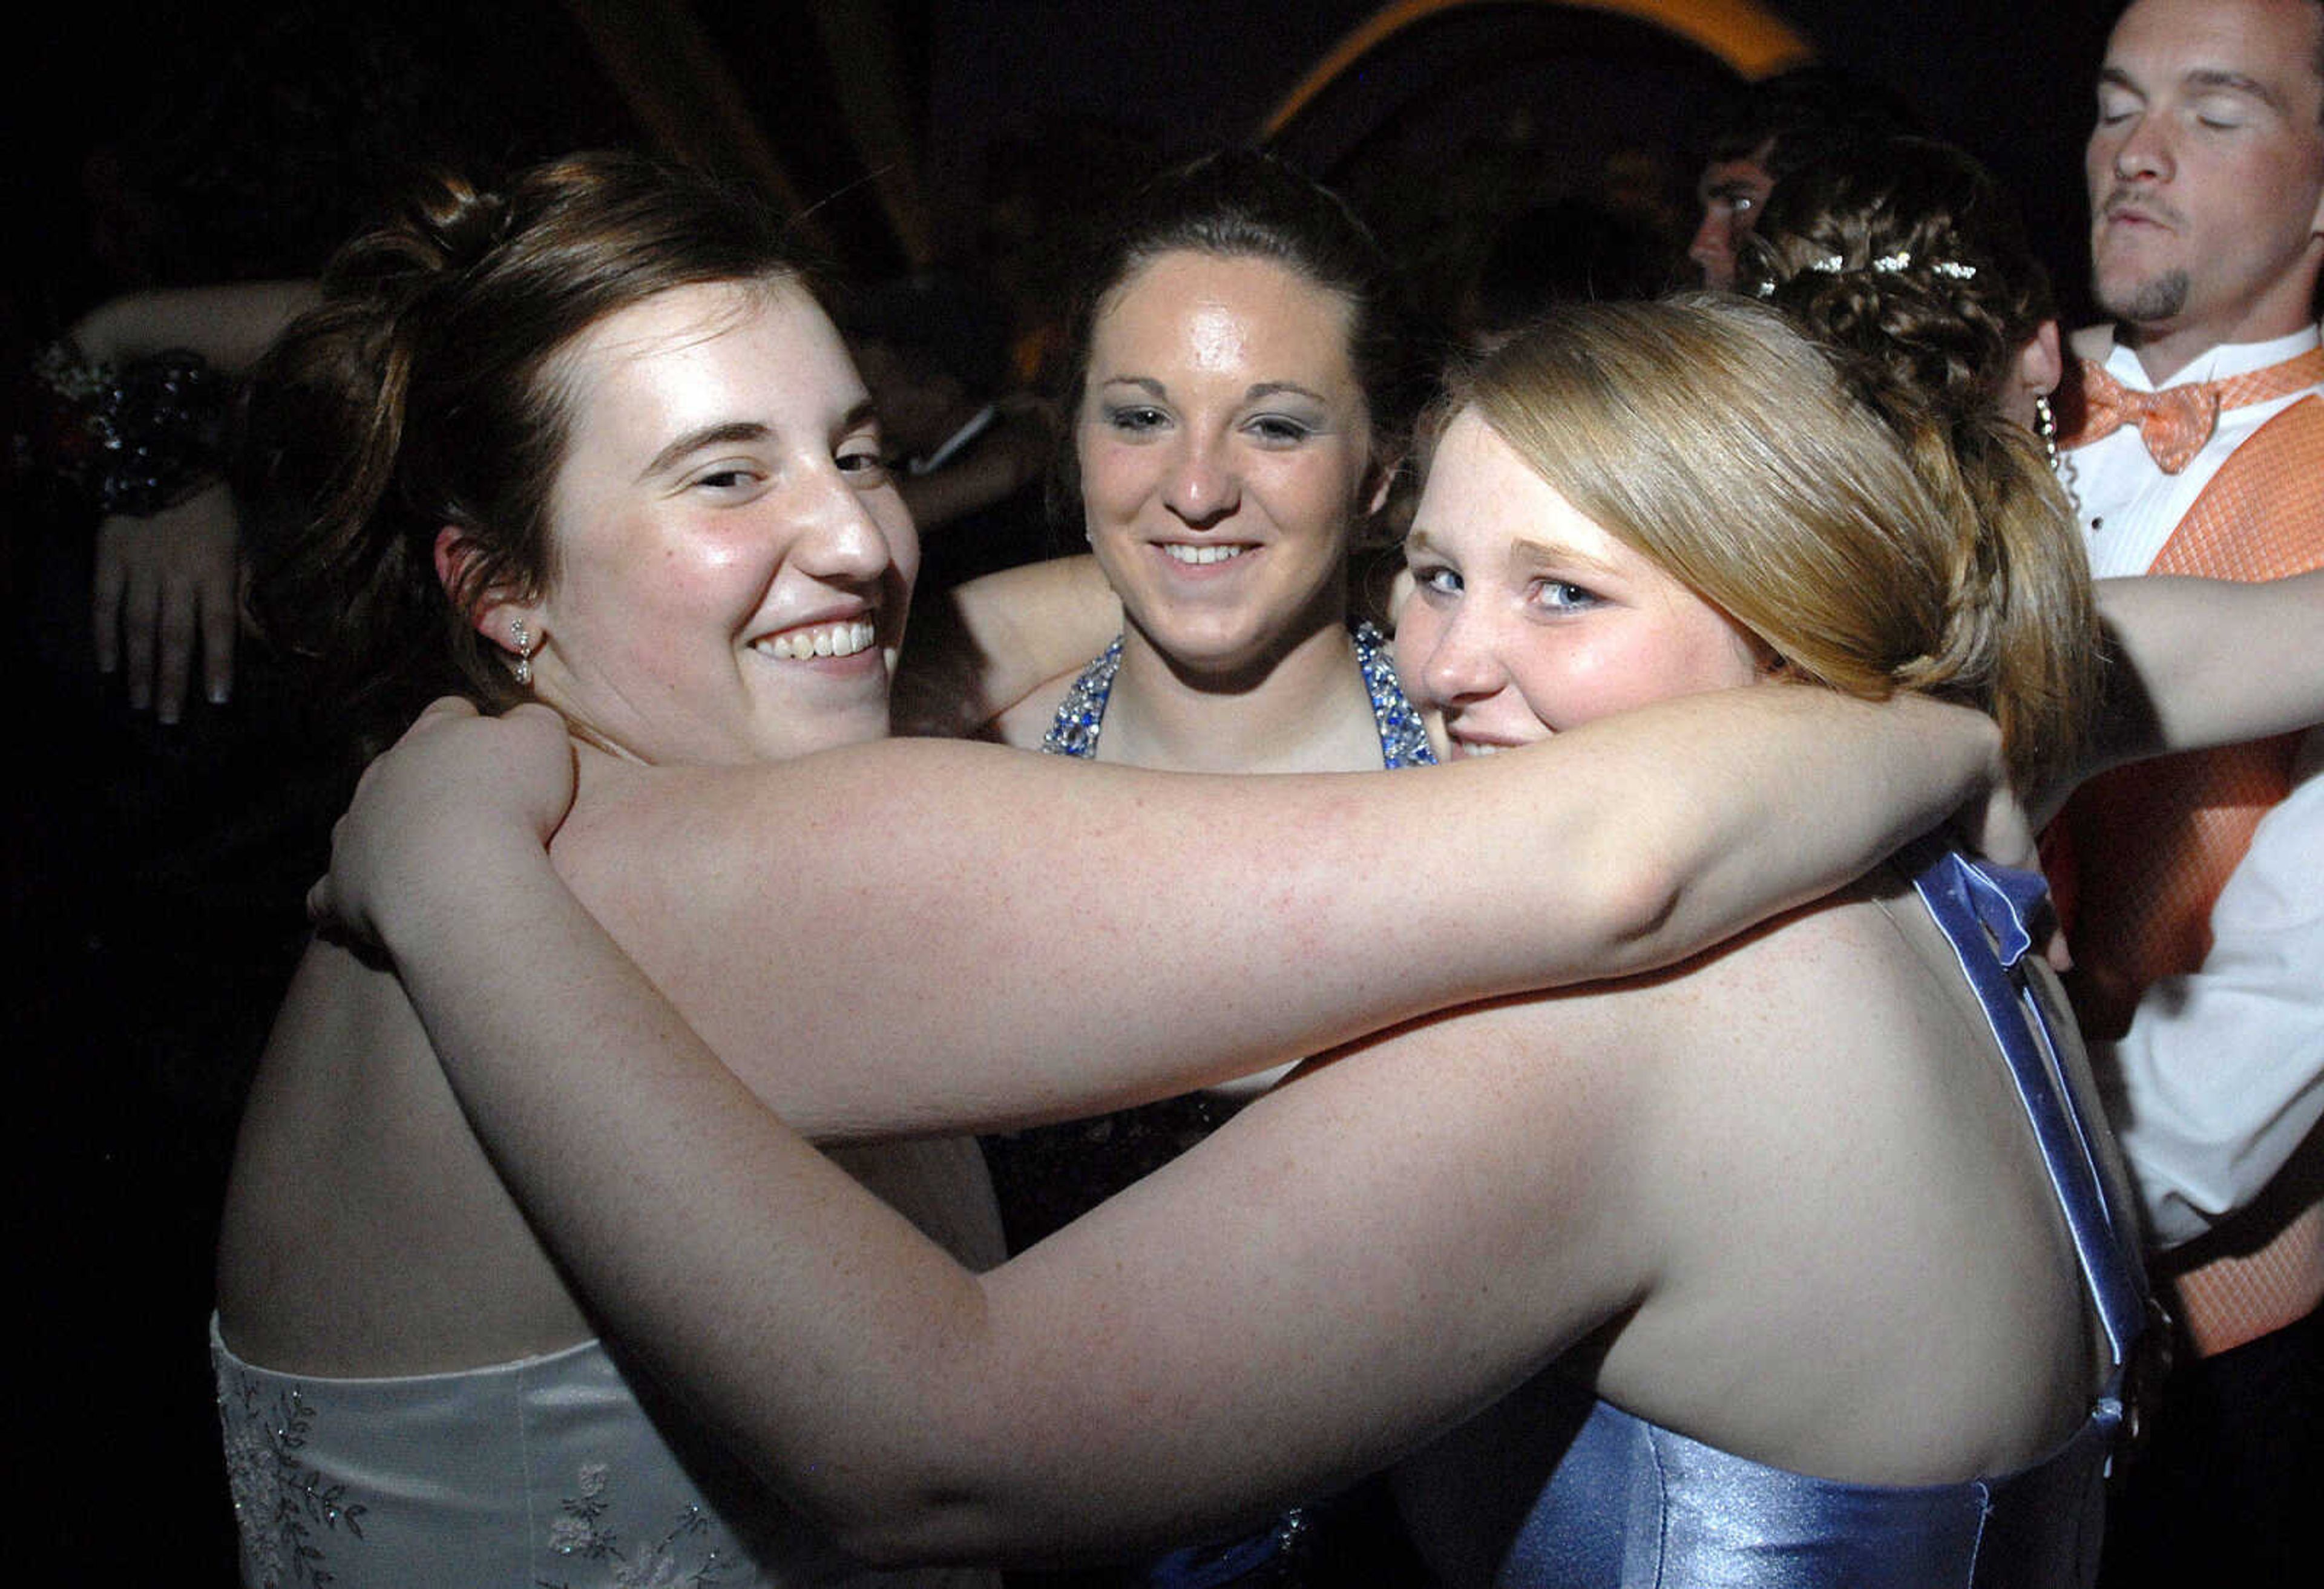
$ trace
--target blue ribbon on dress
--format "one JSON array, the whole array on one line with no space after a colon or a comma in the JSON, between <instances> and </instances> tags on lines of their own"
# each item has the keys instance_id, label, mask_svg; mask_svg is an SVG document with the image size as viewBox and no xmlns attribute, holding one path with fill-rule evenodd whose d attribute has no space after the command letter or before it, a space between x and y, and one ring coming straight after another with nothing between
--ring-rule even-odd
<instances>
[{"instance_id":1,"label":"blue ribbon on dress","mask_svg":"<svg viewBox=\"0 0 2324 1589\"><path fill-rule=\"evenodd\" d=\"M2047 899L2046 881L2037 874L1978 863L1930 840L1906 852L1917 890L1955 951L1955 958L1987 1013L2042 1148L2117 1369L2126 1364L2147 1319L2145 1282L2134 1222L2110 1205L2092 1144L2097 1129L2068 1079L2048 1006L2028 988L2024 964Z\"/></svg>"}]
</instances>

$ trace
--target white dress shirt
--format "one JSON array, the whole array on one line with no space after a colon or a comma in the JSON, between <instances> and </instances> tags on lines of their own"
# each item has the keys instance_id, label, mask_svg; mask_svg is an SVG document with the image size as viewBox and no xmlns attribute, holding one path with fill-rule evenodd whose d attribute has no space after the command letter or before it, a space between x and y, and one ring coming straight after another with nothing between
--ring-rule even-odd
<instances>
[{"instance_id":1,"label":"white dress shirt","mask_svg":"<svg viewBox=\"0 0 2324 1589\"><path fill-rule=\"evenodd\" d=\"M2153 464L2136 426L2126 425L2098 442L2061 454L2061 471L2077 507L2094 578L2146 574L2183 517L2237 445L2302 394L2296 392L2268 402L2223 410L2212 436L2178 475L2166 475ZM2194 361L2167 383L2172 386L2219 379L2281 363L2319 345L2319 330L2312 326L2289 336L2261 344L2219 345ZM2156 390L2133 350L2116 345L2104 363L2107 373L2135 391Z\"/></svg>"},{"instance_id":2,"label":"white dress shirt","mask_svg":"<svg viewBox=\"0 0 2324 1589\"><path fill-rule=\"evenodd\" d=\"M2154 1240L2167 1246L2193 1238L2258 1195L2324 1114L2324 773L2311 764L2289 797L2264 818L2212 910L2213 945L2198 973L2162 978L2144 991L2127 1034L2115 1043L2090 1045ZM2319 737L2310 734L2306 749L2316 752Z\"/></svg>"},{"instance_id":3,"label":"white dress shirt","mask_svg":"<svg viewBox=\"0 0 2324 1589\"><path fill-rule=\"evenodd\" d=\"M2324 1112L2324 730L2312 730L2301 744L2294 793L2264 819L2212 910L2213 947L2197 972L2163 978L2144 991L2128 1032L2117 1042L2091 1045L2155 1241L2168 1246L2191 1239L2259 1194ZM2223 411L2215 434L2180 475L2166 475L2152 462L2135 426L2062 455L2095 576L2145 574L2174 529L2236 446L2302 394ZM2275 364L2319 345L2316 326L2281 340L2217 347L2178 372L2169 384L2218 379ZM2116 346L2105 367L2127 387L2153 390L2134 353Z\"/></svg>"}]
</instances>

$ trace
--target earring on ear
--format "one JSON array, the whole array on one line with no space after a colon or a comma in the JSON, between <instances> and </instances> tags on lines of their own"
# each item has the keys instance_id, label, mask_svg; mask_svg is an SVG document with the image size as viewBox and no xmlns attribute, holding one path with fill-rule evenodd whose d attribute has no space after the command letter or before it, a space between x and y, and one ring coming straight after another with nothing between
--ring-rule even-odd
<instances>
[{"instance_id":1,"label":"earring on ear","mask_svg":"<svg viewBox=\"0 0 2324 1589\"><path fill-rule=\"evenodd\" d=\"M511 639L517 657L512 668L515 682L520 687L530 688L532 679L530 658L533 645L521 617L511 620Z\"/></svg>"},{"instance_id":2,"label":"earring on ear","mask_svg":"<svg viewBox=\"0 0 2324 1589\"><path fill-rule=\"evenodd\" d=\"M2042 440L2049 464L2053 471L2058 467L2059 458L2056 442L2057 429L2055 416L2047 393L2036 393L2034 399L2036 420L2036 430Z\"/></svg>"}]
</instances>

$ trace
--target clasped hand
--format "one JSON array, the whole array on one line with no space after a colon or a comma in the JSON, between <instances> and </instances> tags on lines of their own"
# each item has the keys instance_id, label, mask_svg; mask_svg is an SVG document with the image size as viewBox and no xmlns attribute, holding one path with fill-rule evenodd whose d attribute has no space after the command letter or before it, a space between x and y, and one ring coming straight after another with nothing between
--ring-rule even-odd
<instances>
[{"instance_id":1,"label":"clasped hand","mask_svg":"<svg viewBox=\"0 0 2324 1589\"><path fill-rule=\"evenodd\" d=\"M571 807L576 784L575 755L562 717L547 706L527 703L494 719L483 716L466 700L447 697L429 706L394 746L366 767L348 810L334 827L330 870L308 892L308 914L327 938L392 951L402 933L425 932L432 910L457 910L459 898L495 868L537 861Z\"/></svg>"}]
</instances>

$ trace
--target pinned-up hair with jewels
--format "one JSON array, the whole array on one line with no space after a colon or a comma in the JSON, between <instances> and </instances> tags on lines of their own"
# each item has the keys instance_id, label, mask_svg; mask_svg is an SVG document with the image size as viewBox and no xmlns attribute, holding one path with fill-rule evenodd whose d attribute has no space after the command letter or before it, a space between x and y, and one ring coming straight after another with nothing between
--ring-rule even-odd
<instances>
[{"instance_id":1,"label":"pinned-up hair with jewels","mask_svg":"<svg viewBox=\"0 0 2324 1589\"><path fill-rule=\"evenodd\" d=\"M1449 381L1439 419L1469 409L1576 510L1733 618L1779 655L1788 674L1868 700L1907 690L1973 704L1997 718L2014 779L2034 788L2074 762L2087 732L2097 633L2079 538L2029 518L1988 526L1958 487L1900 447L1896 419L1858 401L1831 354L1772 310L1733 294L1696 294L1653 303L1565 305Z\"/></svg>"},{"instance_id":2,"label":"pinned-up hair with jewels","mask_svg":"<svg viewBox=\"0 0 2324 1589\"><path fill-rule=\"evenodd\" d=\"M1772 192L1754 235L1738 256L1739 289L1763 296L1823 338L1855 356L1888 365L1924 399L1949 411L1975 410L1998 393L2021 348L2056 311L2047 275L2028 247L2013 197L1981 165L1960 149L1924 138L1895 138L1858 145L1786 177Z\"/></svg>"},{"instance_id":3,"label":"pinned-up hair with jewels","mask_svg":"<svg viewBox=\"0 0 2324 1589\"><path fill-rule=\"evenodd\" d=\"M2035 437L2001 409L2002 393L2015 378L2020 354L2056 313L2046 273L2026 243L2013 197L1965 152L1928 139L1898 138L1859 145L1787 177L1773 191L1756 234L1739 252L1738 289L1763 298L1827 348L1852 393L1886 422L1936 502L1960 520L1958 546L2018 549L2011 597L2058 608L2079 600L2087 609L2087 574L2070 505ZM2087 693L2093 665L2082 659L2046 687Z\"/></svg>"},{"instance_id":4,"label":"pinned-up hair with jewels","mask_svg":"<svg viewBox=\"0 0 2324 1589\"><path fill-rule=\"evenodd\" d=\"M322 686L363 744L376 749L433 696L453 692L500 711L530 696L469 620L489 592L539 592L558 575L547 513L571 421L559 354L599 320L669 289L709 282L796 280L801 271L784 221L758 201L706 178L630 153L582 153L538 166L495 192L443 175L415 192L394 219L346 245L324 271L322 304L291 326L253 373L235 479L253 551L252 613L274 646L319 665ZM434 541L446 525L465 531L474 549L447 593L434 569Z\"/></svg>"}]
</instances>

